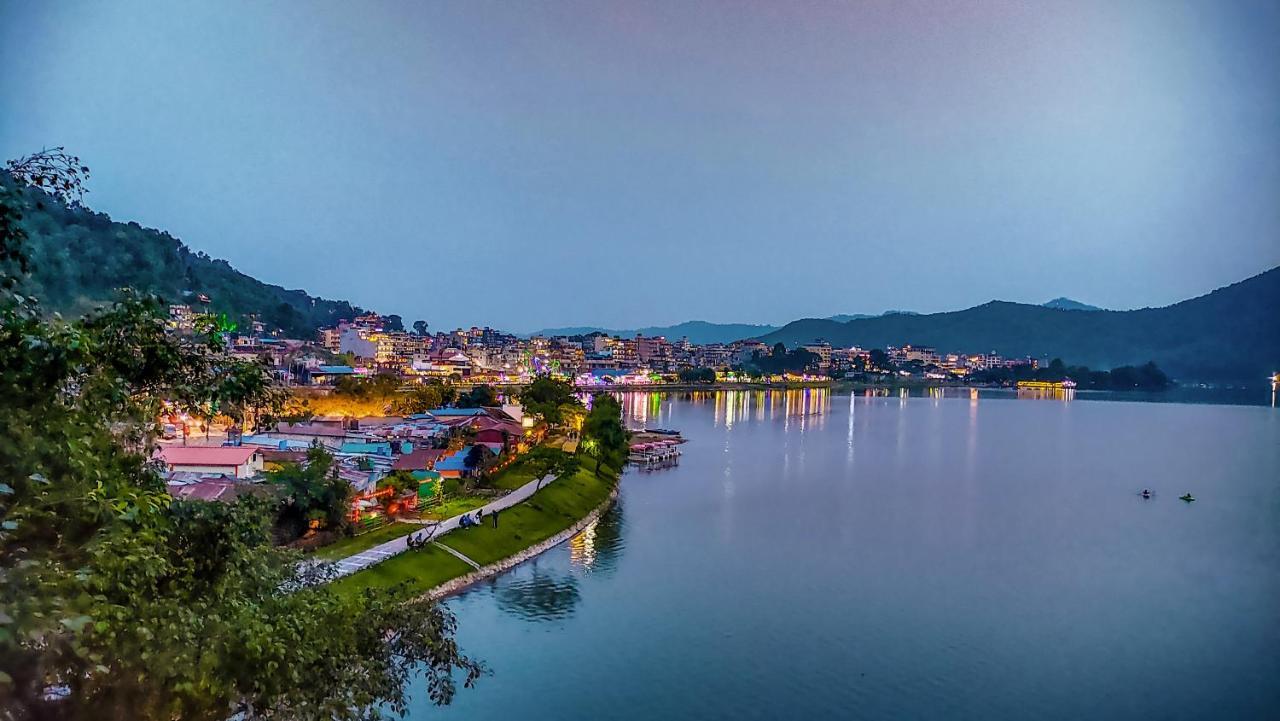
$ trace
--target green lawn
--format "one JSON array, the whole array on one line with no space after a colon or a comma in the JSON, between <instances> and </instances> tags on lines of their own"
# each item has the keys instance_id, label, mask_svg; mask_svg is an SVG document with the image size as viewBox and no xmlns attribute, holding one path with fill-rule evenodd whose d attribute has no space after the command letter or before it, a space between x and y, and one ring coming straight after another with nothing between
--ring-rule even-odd
<instances>
[{"instance_id":1,"label":"green lawn","mask_svg":"<svg viewBox=\"0 0 1280 721\"><path fill-rule=\"evenodd\" d=\"M445 543L483 566L510 556L567 528L585 516L608 496L613 486L611 478L597 478L591 469L583 468L570 477L553 482L523 503L500 512L498 529L494 529L486 517L483 526L456 530L441 539Z\"/></svg>"},{"instance_id":2,"label":"green lawn","mask_svg":"<svg viewBox=\"0 0 1280 721\"><path fill-rule=\"evenodd\" d=\"M590 468L583 468L570 477L555 481L521 504L500 512L498 529L493 529L488 520L480 527L456 530L442 537L442 542L484 566L515 554L573 525L606 499L613 487L616 475L605 470L606 477L598 479ZM339 593L355 593L367 586L390 587L408 580L410 593L422 593L439 584L474 570L442 549L429 547L420 551L410 551L334 582Z\"/></svg>"},{"instance_id":3,"label":"green lawn","mask_svg":"<svg viewBox=\"0 0 1280 721\"><path fill-rule=\"evenodd\" d=\"M492 477L490 483L495 488L506 490L513 490L522 486L534 479L534 471L530 469L524 459L518 459Z\"/></svg>"},{"instance_id":4,"label":"green lawn","mask_svg":"<svg viewBox=\"0 0 1280 721\"><path fill-rule=\"evenodd\" d=\"M404 592L410 596L419 595L444 582L472 571L471 567L444 550L429 545L423 549L406 551L388 560L335 581L332 586L336 592L345 596L358 594L366 587L392 588L405 583Z\"/></svg>"},{"instance_id":5,"label":"green lawn","mask_svg":"<svg viewBox=\"0 0 1280 721\"><path fill-rule=\"evenodd\" d=\"M491 497L477 496L460 496L447 499L438 505L432 506L424 511L422 515L426 518L441 520L450 518L480 507L495 499Z\"/></svg>"},{"instance_id":6,"label":"green lawn","mask_svg":"<svg viewBox=\"0 0 1280 721\"><path fill-rule=\"evenodd\" d=\"M422 528L420 525L396 522L357 536L342 538L335 542L319 548L314 553L314 557L321 559L330 560L344 558L405 535Z\"/></svg>"}]
</instances>

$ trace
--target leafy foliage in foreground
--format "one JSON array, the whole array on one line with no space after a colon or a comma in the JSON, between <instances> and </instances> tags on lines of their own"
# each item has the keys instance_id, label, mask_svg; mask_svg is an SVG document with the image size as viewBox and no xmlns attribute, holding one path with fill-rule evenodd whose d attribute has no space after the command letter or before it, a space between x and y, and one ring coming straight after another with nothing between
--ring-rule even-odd
<instances>
[{"instance_id":1,"label":"leafy foliage in foreground","mask_svg":"<svg viewBox=\"0 0 1280 721\"><path fill-rule=\"evenodd\" d=\"M216 331L183 343L165 335L158 301L135 296L81 321L48 320L31 300L14 292L26 264L19 214L30 200L0 183L0 467L6 472L0 479L0 719L225 719L240 711L248 718L372 718L382 705L403 713L406 682L414 672L424 672L432 699L446 703L455 691L454 670L470 685L481 668L460 654L453 640L454 620L445 609L430 603L403 603L394 590L342 596L313 584L325 572L270 544L271 502L249 495L232 504L172 501L151 462L158 410L164 402L196 413L223 412L270 414L281 402L263 367L231 358Z\"/></svg>"}]
</instances>

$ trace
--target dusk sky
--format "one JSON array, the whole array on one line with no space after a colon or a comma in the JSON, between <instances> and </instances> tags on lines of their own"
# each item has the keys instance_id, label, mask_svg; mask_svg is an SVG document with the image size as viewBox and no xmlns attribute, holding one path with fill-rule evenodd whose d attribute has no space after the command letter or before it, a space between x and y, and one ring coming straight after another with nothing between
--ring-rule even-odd
<instances>
[{"instance_id":1,"label":"dusk sky","mask_svg":"<svg viewBox=\"0 0 1280 721\"><path fill-rule=\"evenodd\" d=\"M63 144L93 168L87 205L170 233L260 279L449 328L485 324L516 331L563 325L636 326L694 320L779 323L800 317L899 309L949 311L996 298L1037 303L1062 295L1115 309L1168 304L1280 265L1280 3L1170 2L959 3L605 2L39 2L0 0L0 158Z\"/></svg>"}]
</instances>

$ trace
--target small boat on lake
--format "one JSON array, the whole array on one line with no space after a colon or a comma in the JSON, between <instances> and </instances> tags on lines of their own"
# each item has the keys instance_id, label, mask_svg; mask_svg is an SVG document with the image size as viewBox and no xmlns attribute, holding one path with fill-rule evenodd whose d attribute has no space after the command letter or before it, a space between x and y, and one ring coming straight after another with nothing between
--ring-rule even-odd
<instances>
[{"instance_id":1,"label":"small boat on lake","mask_svg":"<svg viewBox=\"0 0 1280 721\"><path fill-rule=\"evenodd\" d=\"M1179 497L1182 501L1190 503L1196 500L1189 492Z\"/></svg>"}]
</instances>

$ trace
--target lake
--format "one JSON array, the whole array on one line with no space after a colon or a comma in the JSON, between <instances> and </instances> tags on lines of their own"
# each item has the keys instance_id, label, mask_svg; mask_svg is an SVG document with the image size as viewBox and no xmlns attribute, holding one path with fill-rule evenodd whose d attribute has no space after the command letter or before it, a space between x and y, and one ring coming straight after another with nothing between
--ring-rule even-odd
<instances>
[{"instance_id":1,"label":"lake","mask_svg":"<svg viewBox=\"0 0 1280 721\"><path fill-rule=\"evenodd\" d=\"M834 718L893 719L1273 719L1280 710L1280 412L1272 407L1027 397L962 389L916 396L844 394L818 390L623 396L628 425L681 429L689 440L678 467L650 472L627 471L617 506L577 539L447 602L460 619L460 644L494 671L444 709L433 708L419 687L411 718L501 719Z\"/></svg>"}]
</instances>

